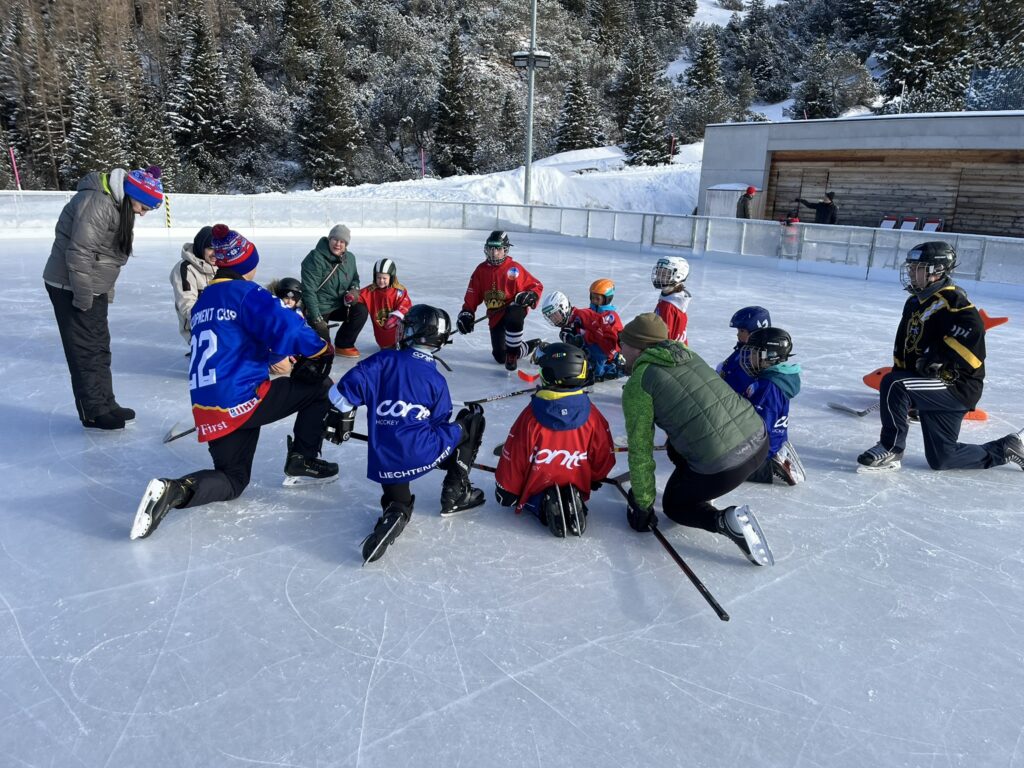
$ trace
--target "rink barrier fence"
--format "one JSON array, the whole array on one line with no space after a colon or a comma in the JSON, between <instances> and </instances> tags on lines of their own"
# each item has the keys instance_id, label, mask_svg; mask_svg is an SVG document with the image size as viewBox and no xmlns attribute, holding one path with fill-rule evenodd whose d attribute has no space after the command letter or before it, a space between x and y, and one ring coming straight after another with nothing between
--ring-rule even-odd
<instances>
[{"instance_id":1,"label":"rink barrier fence","mask_svg":"<svg viewBox=\"0 0 1024 768\"><path fill-rule=\"evenodd\" d=\"M174 214L143 218L135 224L139 230L155 230L167 227L199 227L221 220L241 229L245 222L252 228L322 227L326 230L340 221L353 228L379 229L496 230L584 238L720 261L868 279L892 279L909 248L926 240L950 242L958 253L957 279L1014 286L1024 285L1024 239L938 232L930 233L835 225L787 224L770 221L591 209L462 202L336 198L307 195L269 196L174 194ZM51 229L72 192L0 192L0 221L16 229Z\"/></svg>"}]
</instances>

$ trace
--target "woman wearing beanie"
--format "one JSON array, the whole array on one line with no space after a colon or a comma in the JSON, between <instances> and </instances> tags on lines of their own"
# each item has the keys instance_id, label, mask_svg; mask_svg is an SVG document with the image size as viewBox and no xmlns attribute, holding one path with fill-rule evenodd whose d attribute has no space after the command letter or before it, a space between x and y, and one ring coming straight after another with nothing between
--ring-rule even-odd
<instances>
[{"instance_id":1,"label":"woman wearing beanie","mask_svg":"<svg viewBox=\"0 0 1024 768\"><path fill-rule=\"evenodd\" d=\"M322 237L304 259L301 266L302 299L308 322L325 341L330 341L329 321L340 321L334 341L337 356L353 358L360 357L355 342L368 317L367 306L359 302L360 283L354 254L347 250L351 237L350 229L342 224L336 224L326 237Z\"/></svg>"},{"instance_id":2,"label":"woman wearing beanie","mask_svg":"<svg viewBox=\"0 0 1024 768\"><path fill-rule=\"evenodd\" d=\"M657 492L653 448L654 427L659 427L667 433L667 453L675 468L663 492L662 507L666 515L677 523L728 536L756 566L774 564L771 552L756 518L747 506L718 509L711 502L738 487L766 458L769 445L764 423L751 404L733 391L696 353L679 341L669 340L666 323L654 313L643 313L625 325L620 335L621 352L629 379L623 389L622 402L628 438L628 457L631 485L627 518L631 527L638 532L649 531L658 525L654 507Z\"/></svg>"},{"instance_id":3,"label":"woman wearing beanie","mask_svg":"<svg viewBox=\"0 0 1024 768\"><path fill-rule=\"evenodd\" d=\"M86 429L120 430L136 416L132 409L120 406L115 399L112 386L108 308L120 270L132 254L134 219L162 205L163 194L159 167L127 172L119 168L107 173L92 172L79 181L76 193L63 209L55 229L55 240L42 276L53 307L67 362L79 418Z\"/></svg>"},{"instance_id":4,"label":"woman wearing beanie","mask_svg":"<svg viewBox=\"0 0 1024 768\"><path fill-rule=\"evenodd\" d=\"M212 245L212 226L203 226L196 235L193 241L183 244L181 251L181 261L172 268L170 280L174 294L175 307L178 315L178 330L187 345L191 343L190 317L192 308L202 292L210 283L216 271L214 252Z\"/></svg>"}]
</instances>

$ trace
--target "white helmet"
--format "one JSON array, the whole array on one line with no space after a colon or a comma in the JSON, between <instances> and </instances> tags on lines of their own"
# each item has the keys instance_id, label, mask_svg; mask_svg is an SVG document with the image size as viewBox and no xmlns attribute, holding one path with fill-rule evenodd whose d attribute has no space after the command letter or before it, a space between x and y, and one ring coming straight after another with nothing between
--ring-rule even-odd
<instances>
[{"instance_id":1,"label":"white helmet","mask_svg":"<svg viewBox=\"0 0 1024 768\"><path fill-rule=\"evenodd\" d=\"M562 327L568 319L572 311L572 307L566 295L560 291L554 290L546 294L543 298L541 304L541 310L543 315L550 323L556 327Z\"/></svg>"},{"instance_id":2,"label":"white helmet","mask_svg":"<svg viewBox=\"0 0 1024 768\"><path fill-rule=\"evenodd\" d=\"M663 257L658 260L651 273L651 281L655 288L663 289L678 285L684 282L688 276L690 268L686 259L682 257Z\"/></svg>"}]
</instances>

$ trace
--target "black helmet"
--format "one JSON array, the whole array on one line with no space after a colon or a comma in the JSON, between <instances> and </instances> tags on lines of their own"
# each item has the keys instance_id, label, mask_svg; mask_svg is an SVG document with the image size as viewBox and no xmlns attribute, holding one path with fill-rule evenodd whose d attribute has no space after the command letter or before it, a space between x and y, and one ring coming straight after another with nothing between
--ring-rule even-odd
<instances>
[{"instance_id":1,"label":"black helmet","mask_svg":"<svg viewBox=\"0 0 1024 768\"><path fill-rule=\"evenodd\" d=\"M742 368L750 375L755 376L760 372L770 367L787 361L792 353L792 339L789 333L779 327L767 327L754 330L742 348L739 359Z\"/></svg>"},{"instance_id":2,"label":"black helmet","mask_svg":"<svg viewBox=\"0 0 1024 768\"><path fill-rule=\"evenodd\" d=\"M558 342L547 345L536 354L536 361L540 367L541 382L546 387L562 389L577 389L589 383L589 368L586 355L581 349L573 345Z\"/></svg>"},{"instance_id":3,"label":"black helmet","mask_svg":"<svg viewBox=\"0 0 1024 768\"><path fill-rule=\"evenodd\" d=\"M411 307L403 319L399 347L404 348L417 345L429 347L437 351L447 344L452 333L452 326L449 315L445 310L425 304L418 304Z\"/></svg>"},{"instance_id":4,"label":"black helmet","mask_svg":"<svg viewBox=\"0 0 1024 768\"><path fill-rule=\"evenodd\" d=\"M942 277L952 273L957 265L955 249L948 243L941 241L929 241L915 246L911 248L901 269L901 282L905 289L912 293L921 290L927 286L913 286L910 277L910 266L915 265L925 265L927 277L936 276ZM934 282L929 279L928 283Z\"/></svg>"},{"instance_id":5,"label":"black helmet","mask_svg":"<svg viewBox=\"0 0 1024 768\"><path fill-rule=\"evenodd\" d=\"M507 258L508 250L512 245L505 231L494 230L487 238L484 247L484 253L489 264L496 265L500 264ZM504 249L500 255L492 256L491 249Z\"/></svg>"},{"instance_id":6,"label":"black helmet","mask_svg":"<svg viewBox=\"0 0 1024 768\"><path fill-rule=\"evenodd\" d=\"M397 279L397 268L393 260L385 258L374 263L373 270L373 276L375 281L378 274L388 274L390 278L389 286L393 286Z\"/></svg>"},{"instance_id":7,"label":"black helmet","mask_svg":"<svg viewBox=\"0 0 1024 768\"><path fill-rule=\"evenodd\" d=\"M298 279L290 277L286 277L278 281L275 287L274 292L275 296L281 299L291 299L297 302L301 301L302 285Z\"/></svg>"}]
</instances>

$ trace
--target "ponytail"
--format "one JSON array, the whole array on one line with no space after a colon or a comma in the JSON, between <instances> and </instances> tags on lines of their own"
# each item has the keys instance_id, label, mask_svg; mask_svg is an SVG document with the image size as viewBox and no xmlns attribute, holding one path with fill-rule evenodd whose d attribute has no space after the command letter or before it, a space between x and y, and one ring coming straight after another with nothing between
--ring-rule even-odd
<instances>
[{"instance_id":1,"label":"ponytail","mask_svg":"<svg viewBox=\"0 0 1024 768\"><path fill-rule=\"evenodd\" d=\"M131 204L131 200L128 195L124 195L120 208L119 215L119 222L117 236L117 242L119 249L128 256L131 256L133 244L133 232L135 219L135 215Z\"/></svg>"}]
</instances>

